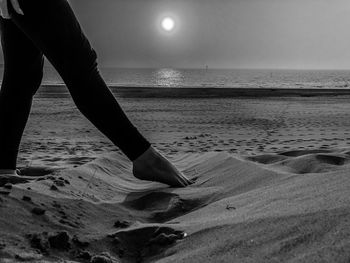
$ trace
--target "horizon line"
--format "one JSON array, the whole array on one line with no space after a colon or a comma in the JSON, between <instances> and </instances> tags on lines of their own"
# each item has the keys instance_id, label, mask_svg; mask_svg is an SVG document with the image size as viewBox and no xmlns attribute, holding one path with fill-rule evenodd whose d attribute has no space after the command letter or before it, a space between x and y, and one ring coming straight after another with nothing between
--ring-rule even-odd
<instances>
[{"instance_id":1,"label":"horizon line","mask_svg":"<svg viewBox=\"0 0 350 263\"><path fill-rule=\"evenodd\" d=\"M350 68L291 68L283 67L279 68L269 67L208 67L208 70L278 70L303 71L350 71ZM206 68L205 66L201 67L172 67L168 66L160 67L145 67L139 66L141 67L119 66L99 66L99 68L104 69L147 69L151 70L164 69L177 69L181 70L192 69L201 69L205 70ZM51 65L44 65L44 68L50 68L54 69L55 68ZM0 63L0 67L4 67L4 63Z\"/></svg>"}]
</instances>

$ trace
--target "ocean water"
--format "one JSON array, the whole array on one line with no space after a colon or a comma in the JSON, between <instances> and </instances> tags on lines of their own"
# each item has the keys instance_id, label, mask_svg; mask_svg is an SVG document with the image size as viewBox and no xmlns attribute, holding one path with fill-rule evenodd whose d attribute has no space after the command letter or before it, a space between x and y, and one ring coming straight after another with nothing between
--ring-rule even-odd
<instances>
[{"instance_id":1,"label":"ocean water","mask_svg":"<svg viewBox=\"0 0 350 263\"><path fill-rule=\"evenodd\" d=\"M191 87L232 88L339 88L350 88L350 71L318 70L252 70L236 69L232 70L228 69L174 69L170 68L154 69L133 69L111 68L101 68L100 70L106 82L111 86L132 87ZM43 84L62 84L63 82L52 68L46 67Z\"/></svg>"},{"instance_id":2,"label":"ocean water","mask_svg":"<svg viewBox=\"0 0 350 263\"><path fill-rule=\"evenodd\" d=\"M116 87L175 87L179 88L183 87L200 88L206 87L211 88L316 88L320 89L325 88L335 88L339 89L344 88L350 88L350 70L279 70L235 69L177 69L171 68L149 69L107 68L100 68L101 73L108 85ZM45 67L44 72L43 85L62 85L63 81L52 67ZM0 69L0 80L3 73L3 67L1 64Z\"/></svg>"}]
</instances>

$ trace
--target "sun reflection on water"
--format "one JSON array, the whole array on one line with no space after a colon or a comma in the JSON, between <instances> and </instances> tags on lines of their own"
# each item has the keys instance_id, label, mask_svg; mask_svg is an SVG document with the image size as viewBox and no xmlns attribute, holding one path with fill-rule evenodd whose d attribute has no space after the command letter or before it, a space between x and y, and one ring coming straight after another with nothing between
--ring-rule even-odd
<instances>
[{"instance_id":1,"label":"sun reflection on water","mask_svg":"<svg viewBox=\"0 0 350 263\"><path fill-rule=\"evenodd\" d=\"M154 78L157 86L164 87L176 87L181 86L182 82L183 84L184 77L181 71L176 69L166 68L161 68L163 69L158 69L154 71Z\"/></svg>"}]
</instances>

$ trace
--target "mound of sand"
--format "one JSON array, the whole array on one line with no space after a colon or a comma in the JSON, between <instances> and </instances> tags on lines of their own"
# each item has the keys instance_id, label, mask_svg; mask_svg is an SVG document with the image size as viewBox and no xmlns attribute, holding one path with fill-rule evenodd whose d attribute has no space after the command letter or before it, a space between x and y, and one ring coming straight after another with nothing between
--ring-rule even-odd
<instances>
[{"instance_id":1,"label":"mound of sand","mask_svg":"<svg viewBox=\"0 0 350 263\"><path fill-rule=\"evenodd\" d=\"M188 177L199 177L194 185L181 189L170 188L165 185L137 180L131 173L131 163L120 154L112 154L77 168L57 171L40 179L25 184L7 185L0 190L0 262L30 261L35 262L61 262L66 259L72 262L302 262L350 262L350 175L349 154L345 151L299 151L243 158L224 153L180 154L171 159Z\"/></svg>"}]
</instances>

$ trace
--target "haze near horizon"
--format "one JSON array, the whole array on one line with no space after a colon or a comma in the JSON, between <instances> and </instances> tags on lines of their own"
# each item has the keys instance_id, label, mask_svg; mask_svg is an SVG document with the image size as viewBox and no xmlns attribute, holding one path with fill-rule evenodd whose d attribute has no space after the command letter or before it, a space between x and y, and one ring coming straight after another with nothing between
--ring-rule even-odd
<instances>
[{"instance_id":1,"label":"haze near horizon","mask_svg":"<svg viewBox=\"0 0 350 263\"><path fill-rule=\"evenodd\" d=\"M151 0L147 1L137 0L71 0L71 4L77 15L83 28L97 52L101 67L141 67L160 68L164 67L179 68L202 68L207 65L211 68L258 68L323 69L350 69L350 35L348 31L350 27L350 6L348 0L284 0L280 1L274 0L221 0L217 1L205 0ZM169 17L175 22L174 30L166 31L161 26L163 19Z\"/></svg>"}]
</instances>

